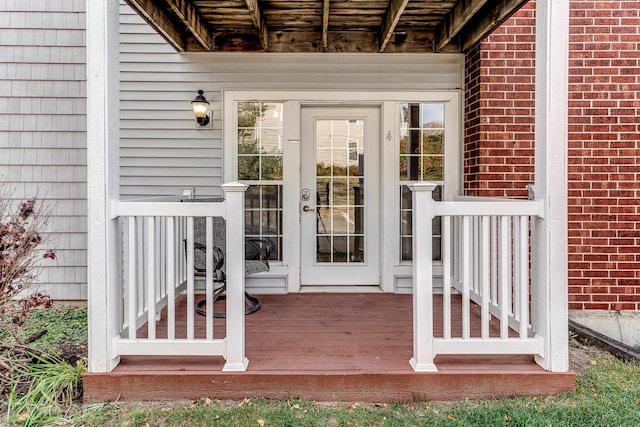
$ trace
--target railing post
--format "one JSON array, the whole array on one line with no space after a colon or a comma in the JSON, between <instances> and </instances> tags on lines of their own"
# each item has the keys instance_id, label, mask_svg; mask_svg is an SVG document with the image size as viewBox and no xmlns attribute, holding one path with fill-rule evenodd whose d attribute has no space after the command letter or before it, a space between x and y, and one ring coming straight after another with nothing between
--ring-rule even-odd
<instances>
[{"instance_id":1,"label":"railing post","mask_svg":"<svg viewBox=\"0 0 640 427\"><path fill-rule=\"evenodd\" d=\"M409 361L415 372L436 372L437 368L433 362L434 357L433 338L433 282L432 259L432 224L433 214L432 193L438 184L427 182L420 182L409 186L413 192L412 228L413 232L413 345L414 349L413 358Z\"/></svg>"},{"instance_id":2,"label":"railing post","mask_svg":"<svg viewBox=\"0 0 640 427\"><path fill-rule=\"evenodd\" d=\"M226 270L226 338L227 346L226 362L223 368L223 372L239 372L246 371L249 362L245 355L245 296L245 290L244 213L244 193L248 186L237 181L221 185L225 195L226 207L225 217L226 221L226 252L225 256Z\"/></svg>"},{"instance_id":3,"label":"railing post","mask_svg":"<svg viewBox=\"0 0 640 427\"><path fill-rule=\"evenodd\" d=\"M567 372L569 367L568 324L568 300L567 263L568 258L567 211L567 184L568 90L568 65L570 8L568 1L538 0L536 5L535 104L535 175L534 194L535 200L544 202L542 217L536 218L533 236L532 261L532 301L534 328L544 341L544 354L536 356L536 362L546 370L554 372Z\"/></svg>"}]
</instances>

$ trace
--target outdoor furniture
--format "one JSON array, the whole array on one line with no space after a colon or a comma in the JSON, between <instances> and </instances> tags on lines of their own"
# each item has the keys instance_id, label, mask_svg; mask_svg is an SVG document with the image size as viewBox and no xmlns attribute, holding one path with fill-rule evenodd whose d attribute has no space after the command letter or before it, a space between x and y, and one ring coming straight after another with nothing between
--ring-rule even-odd
<instances>
[{"instance_id":1,"label":"outdoor furniture","mask_svg":"<svg viewBox=\"0 0 640 427\"><path fill-rule=\"evenodd\" d=\"M226 221L220 217L214 217L212 230L213 236L213 280L215 284L212 299L214 305L216 301L226 299L226 275L224 270L226 245ZM269 259L272 248L270 242L263 239L245 238L245 274L249 275L269 271ZM202 217L195 217L194 222L194 275L198 277L206 277L206 220ZM255 296L251 295L245 291L245 314L252 314L261 308L261 301ZM205 316L206 312L207 297L197 302L195 310L198 314ZM226 311L214 311L214 318L226 318ZM194 202L201 201L221 201L221 199L189 199L184 201Z\"/></svg>"}]
</instances>

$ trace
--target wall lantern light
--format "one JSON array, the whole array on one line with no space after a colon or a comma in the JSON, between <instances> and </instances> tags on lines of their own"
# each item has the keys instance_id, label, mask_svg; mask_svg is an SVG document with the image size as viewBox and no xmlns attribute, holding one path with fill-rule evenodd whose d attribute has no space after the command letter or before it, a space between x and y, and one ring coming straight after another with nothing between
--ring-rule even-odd
<instances>
[{"instance_id":1,"label":"wall lantern light","mask_svg":"<svg viewBox=\"0 0 640 427\"><path fill-rule=\"evenodd\" d=\"M208 111L209 103L203 95L203 90L198 90L198 94L191 103L196 120L199 126L207 126L210 120Z\"/></svg>"}]
</instances>

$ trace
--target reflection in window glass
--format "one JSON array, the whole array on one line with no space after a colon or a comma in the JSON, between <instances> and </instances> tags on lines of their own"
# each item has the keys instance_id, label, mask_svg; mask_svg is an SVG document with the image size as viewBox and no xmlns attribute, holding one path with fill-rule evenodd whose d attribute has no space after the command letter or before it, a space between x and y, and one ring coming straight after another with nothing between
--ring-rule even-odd
<instances>
[{"instance_id":1,"label":"reflection in window glass","mask_svg":"<svg viewBox=\"0 0 640 427\"><path fill-rule=\"evenodd\" d=\"M365 122L359 119L335 120L316 120L315 125L316 157L316 263L365 263L364 242L364 199L363 192L365 183L364 170L364 136Z\"/></svg>"},{"instance_id":2,"label":"reflection in window glass","mask_svg":"<svg viewBox=\"0 0 640 427\"><path fill-rule=\"evenodd\" d=\"M283 166L282 162L283 144L283 104L266 102L239 102L238 107L237 138L237 177L250 185L245 194L245 237L268 240L272 246L271 260L282 260L282 237L283 233L282 214L282 190Z\"/></svg>"},{"instance_id":3,"label":"reflection in window glass","mask_svg":"<svg viewBox=\"0 0 640 427\"><path fill-rule=\"evenodd\" d=\"M282 180L283 116L283 103L253 102L240 102L238 106L238 178L242 180Z\"/></svg>"},{"instance_id":4,"label":"reflection in window glass","mask_svg":"<svg viewBox=\"0 0 640 427\"><path fill-rule=\"evenodd\" d=\"M441 182L432 195L434 200L442 200L442 188L444 177L444 103L400 103L399 173L400 189L400 261L412 261L412 193L407 184L413 182L424 181ZM433 221L433 260L441 260L441 243L440 218L436 217Z\"/></svg>"}]
</instances>

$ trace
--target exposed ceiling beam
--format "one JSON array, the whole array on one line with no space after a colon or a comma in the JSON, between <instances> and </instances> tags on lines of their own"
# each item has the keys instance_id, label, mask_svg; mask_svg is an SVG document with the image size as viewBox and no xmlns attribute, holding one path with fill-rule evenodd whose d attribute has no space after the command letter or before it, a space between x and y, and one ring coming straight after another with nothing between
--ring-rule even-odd
<instances>
[{"instance_id":1,"label":"exposed ceiling beam","mask_svg":"<svg viewBox=\"0 0 640 427\"><path fill-rule=\"evenodd\" d=\"M208 51L213 51L212 35L208 29L204 20L190 0L165 0L169 6L178 16L184 23L187 28L204 48Z\"/></svg>"},{"instance_id":2,"label":"exposed ceiling beam","mask_svg":"<svg viewBox=\"0 0 640 427\"><path fill-rule=\"evenodd\" d=\"M176 28L175 24L170 20L165 12L156 6L155 2L151 0L126 0L126 3L153 28L175 49L180 52L185 52L187 48L187 43L184 34Z\"/></svg>"},{"instance_id":3,"label":"exposed ceiling beam","mask_svg":"<svg viewBox=\"0 0 640 427\"><path fill-rule=\"evenodd\" d=\"M489 0L459 0L450 13L445 21L435 33L439 35L436 48L438 52L445 48L464 27L469 21Z\"/></svg>"},{"instance_id":4,"label":"exposed ceiling beam","mask_svg":"<svg viewBox=\"0 0 640 427\"><path fill-rule=\"evenodd\" d=\"M329 10L330 0L324 0L323 9L322 32L322 48L325 53L328 49L328 30L329 14Z\"/></svg>"},{"instance_id":5,"label":"exposed ceiling beam","mask_svg":"<svg viewBox=\"0 0 640 427\"><path fill-rule=\"evenodd\" d=\"M259 0L244 0L251 15L253 22L259 33L259 38L264 51L269 51L269 34L267 26L262 12L259 4Z\"/></svg>"},{"instance_id":6,"label":"exposed ceiling beam","mask_svg":"<svg viewBox=\"0 0 640 427\"><path fill-rule=\"evenodd\" d=\"M378 51L382 53L385 49L406 6L409 0L391 0L388 8L387 13L380 32L380 45Z\"/></svg>"},{"instance_id":7,"label":"exposed ceiling beam","mask_svg":"<svg viewBox=\"0 0 640 427\"><path fill-rule=\"evenodd\" d=\"M494 0L482 8L481 12L469 22L461 36L461 50L465 52L472 47L498 27L503 22L507 19L529 0Z\"/></svg>"}]
</instances>

